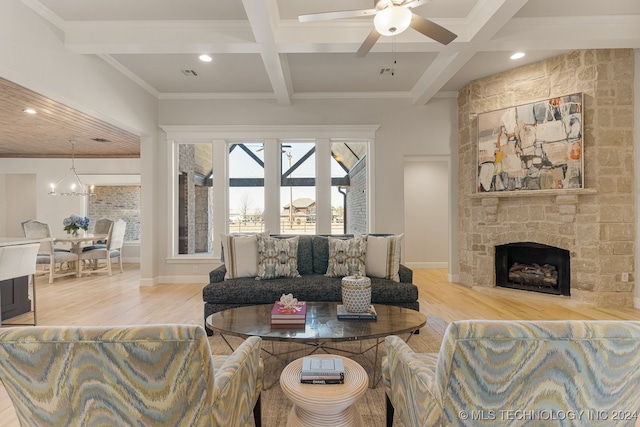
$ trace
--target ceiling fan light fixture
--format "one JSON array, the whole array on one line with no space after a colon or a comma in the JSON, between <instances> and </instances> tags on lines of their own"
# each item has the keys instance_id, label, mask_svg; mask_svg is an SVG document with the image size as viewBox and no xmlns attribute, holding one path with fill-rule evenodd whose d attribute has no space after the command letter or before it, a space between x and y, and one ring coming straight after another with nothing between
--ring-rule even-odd
<instances>
[{"instance_id":1,"label":"ceiling fan light fixture","mask_svg":"<svg viewBox=\"0 0 640 427\"><path fill-rule=\"evenodd\" d=\"M412 13L409 9L401 6L389 6L376 14L374 18L374 25L376 29L381 35L390 36L399 34L405 31L411 23Z\"/></svg>"}]
</instances>

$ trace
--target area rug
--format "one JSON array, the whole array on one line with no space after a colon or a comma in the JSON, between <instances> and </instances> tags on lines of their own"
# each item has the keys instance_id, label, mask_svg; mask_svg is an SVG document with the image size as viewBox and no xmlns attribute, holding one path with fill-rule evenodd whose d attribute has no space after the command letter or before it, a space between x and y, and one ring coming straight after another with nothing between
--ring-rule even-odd
<instances>
[{"instance_id":1,"label":"area rug","mask_svg":"<svg viewBox=\"0 0 640 427\"><path fill-rule=\"evenodd\" d=\"M262 426L267 427L280 427L286 425L288 415L292 405L282 392L278 382L279 374L287 362L306 355L304 347L298 344L263 342L263 348L273 352L290 352L284 361L270 357L263 353L265 360L265 382L272 386L262 392ZM408 343L415 352L438 353L444 333L448 324L438 316L429 315L427 319L427 324L420 329L420 333L411 337ZM365 425L372 427L385 426L385 403L384 388L380 380L375 388L368 389L364 396L356 404ZM230 354L231 350L218 334L209 338L213 354ZM353 358L370 372L374 352L369 352L364 356L357 356ZM349 350L354 350L354 346L360 346L360 342L353 342L349 343L340 343L335 346ZM229 341L234 348L242 341L240 338L228 337ZM385 355L384 344L379 347L383 357ZM400 421L396 419L394 426L401 426ZM254 426L252 418L246 426ZM364 344L373 342L368 340ZM401 337L406 338L406 334Z\"/></svg>"}]
</instances>

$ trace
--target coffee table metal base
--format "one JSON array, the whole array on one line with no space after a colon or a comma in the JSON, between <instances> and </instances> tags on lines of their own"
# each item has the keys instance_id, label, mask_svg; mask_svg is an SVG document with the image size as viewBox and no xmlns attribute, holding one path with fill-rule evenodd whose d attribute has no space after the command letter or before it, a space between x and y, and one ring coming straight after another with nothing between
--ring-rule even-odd
<instances>
[{"instance_id":1,"label":"coffee table metal base","mask_svg":"<svg viewBox=\"0 0 640 427\"><path fill-rule=\"evenodd\" d=\"M270 342L271 346L271 350L266 348L267 340L263 340L262 351L270 357L278 360L284 366L292 360L286 356L293 354L303 352L307 356L313 355L320 351L329 354L341 354L351 358L363 355L362 359L371 365L371 370L369 382L370 388L376 388L382 377L380 365L380 356L379 347L384 341L383 337L374 339L360 340L358 341L360 349L356 351L338 347L330 344L335 344L335 342L314 341L296 342L290 343L301 347L280 352L276 352L274 348L274 341ZM277 379L269 382L263 381L263 389L268 390L277 383ZM217 333L233 352L235 349L223 334ZM366 358L365 355L374 350L373 362ZM416 332L410 332L405 340L407 343ZM375 340L375 343L365 345L365 341L370 341ZM344 341L354 343L357 341Z\"/></svg>"}]
</instances>

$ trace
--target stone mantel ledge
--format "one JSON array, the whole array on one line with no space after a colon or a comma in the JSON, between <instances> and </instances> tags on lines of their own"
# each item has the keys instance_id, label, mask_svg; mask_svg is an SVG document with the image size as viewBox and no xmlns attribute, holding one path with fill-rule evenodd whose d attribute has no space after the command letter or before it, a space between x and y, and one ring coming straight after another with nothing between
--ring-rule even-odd
<instances>
[{"instance_id":1,"label":"stone mantel ledge","mask_svg":"<svg viewBox=\"0 0 640 427\"><path fill-rule=\"evenodd\" d=\"M555 202L559 207L560 221L564 223L571 223L575 221L576 207L580 195L595 195L599 192L595 189L572 189L556 190L533 190L519 191L501 192L481 193L470 195L471 199L480 199L486 215L486 220L489 224L497 222L497 215L500 199L507 199L531 197L554 196Z\"/></svg>"},{"instance_id":2,"label":"stone mantel ledge","mask_svg":"<svg viewBox=\"0 0 640 427\"><path fill-rule=\"evenodd\" d=\"M541 190L506 191L502 192L489 192L472 194L469 197L473 199L496 198L511 198L532 197L574 195L595 195L599 193L597 189L586 188L588 189L563 189Z\"/></svg>"}]
</instances>

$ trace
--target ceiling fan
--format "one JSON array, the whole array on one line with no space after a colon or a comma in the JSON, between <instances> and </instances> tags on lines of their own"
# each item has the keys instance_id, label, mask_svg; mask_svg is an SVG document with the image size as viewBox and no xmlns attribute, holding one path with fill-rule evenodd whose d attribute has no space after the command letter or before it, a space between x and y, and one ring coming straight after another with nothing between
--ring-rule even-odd
<instances>
[{"instance_id":1,"label":"ceiling fan","mask_svg":"<svg viewBox=\"0 0 640 427\"><path fill-rule=\"evenodd\" d=\"M457 35L437 24L416 14L412 13L409 9L425 4L430 0L374 0L374 9L349 10L299 15L299 22L318 21L369 16L375 15L374 20L374 28L369 34L356 53L357 57L363 57L369 52L381 35L390 36L399 34L410 27L445 46L455 39Z\"/></svg>"}]
</instances>

